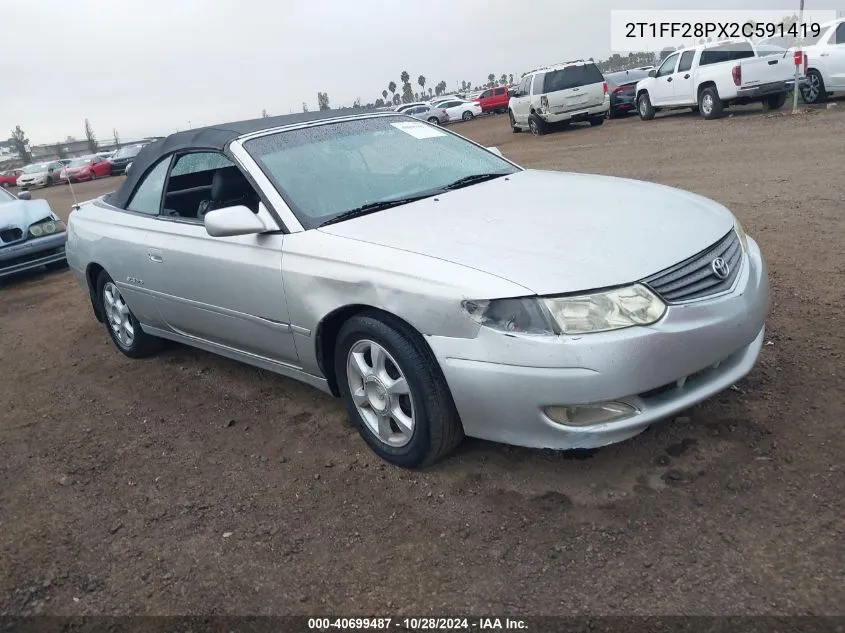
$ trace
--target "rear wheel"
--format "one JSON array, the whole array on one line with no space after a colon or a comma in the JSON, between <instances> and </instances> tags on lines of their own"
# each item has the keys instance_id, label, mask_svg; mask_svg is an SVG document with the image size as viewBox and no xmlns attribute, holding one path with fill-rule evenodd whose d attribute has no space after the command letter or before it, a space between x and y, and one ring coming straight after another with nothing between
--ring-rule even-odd
<instances>
[{"instance_id":1,"label":"rear wheel","mask_svg":"<svg viewBox=\"0 0 845 633\"><path fill-rule=\"evenodd\" d=\"M546 124L537 114L533 113L529 116L529 128L532 134L536 136L544 135L547 131Z\"/></svg>"},{"instance_id":2,"label":"rear wheel","mask_svg":"<svg viewBox=\"0 0 845 633\"><path fill-rule=\"evenodd\" d=\"M516 125L514 116L512 110L508 110L508 114L510 126L511 126L512 132L517 133L521 132L521 128Z\"/></svg>"},{"instance_id":3,"label":"rear wheel","mask_svg":"<svg viewBox=\"0 0 845 633\"><path fill-rule=\"evenodd\" d=\"M637 100L638 111L642 120L652 120L655 115L655 110L651 103L650 98L647 92L642 92L639 96Z\"/></svg>"},{"instance_id":4,"label":"rear wheel","mask_svg":"<svg viewBox=\"0 0 845 633\"><path fill-rule=\"evenodd\" d=\"M604 122L605 117L594 117L589 120L590 125L593 126L599 126L603 124Z\"/></svg>"},{"instance_id":5,"label":"rear wheel","mask_svg":"<svg viewBox=\"0 0 845 633\"><path fill-rule=\"evenodd\" d=\"M145 333L126 303L119 289L111 278L106 272L102 271L98 277L97 286L97 295L101 305L106 327L114 343L121 352L130 358L140 358L148 356L159 350L162 345L162 340Z\"/></svg>"},{"instance_id":6,"label":"rear wheel","mask_svg":"<svg viewBox=\"0 0 845 633\"><path fill-rule=\"evenodd\" d=\"M704 118L709 120L722 117L724 107L717 90L713 85L704 89L699 96L699 112Z\"/></svg>"},{"instance_id":7,"label":"rear wheel","mask_svg":"<svg viewBox=\"0 0 845 633\"><path fill-rule=\"evenodd\" d=\"M472 120L474 117L473 113L469 111L465 111L462 115L462 120L467 121Z\"/></svg>"},{"instance_id":8,"label":"rear wheel","mask_svg":"<svg viewBox=\"0 0 845 633\"><path fill-rule=\"evenodd\" d=\"M96 180L97 178L96 172L95 172L92 170L89 171L91 181Z\"/></svg>"},{"instance_id":9,"label":"rear wheel","mask_svg":"<svg viewBox=\"0 0 845 633\"><path fill-rule=\"evenodd\" d=\"M439 125L439 119L435 117L430 117L428 120L429 123L435 125Z\"/></svg>"},{"instance_id":10,"label":"rear wheel","mask_svg":"<svg viewBox=\"0 0 845 633\"><path fill-rule=\"evenodd\" d=\"M807 74L807 82L801 88L802 97L805 103L810 104L814 104L823 102L827 96L826 90L822 76L816 69L810 69Z\"/></svg>"},{"instance_id":11,"label":"rear wheel","mask_svg":"<svg viewBox=\"0 0 845 633\"><path fill-rule=\"evenodd\" d=\"M2 186L3 189L8 189L10 188L10 184L7 182L3 182L0 186Z\"/></svg>"},{"instance_id":12,"label":"rear wheel","mask_svg":"<svg viewBox=\"0 0 845 633\"><path fill-rule=\"evenodd\" d=\"M764 109L771 110L778 110L786 103L787 93L783 92L768 97L763 101Z\"/></svg>"},{"instance_id":13,"label":"rear wheel","mask_svg":"<svg viewBox=\"0 0 845 633\"><path fill-rule=\"evenodd\" d=\"M351 419L368 445L382 458L395 465L408 468L430 464L453 450L463 438L462 427L450 394L436 361L420 336L402 322L388 315L372 312L354 316L344 324L339 333L335 357L335 368L339 390Z\"/></svg>"}]
</instances>

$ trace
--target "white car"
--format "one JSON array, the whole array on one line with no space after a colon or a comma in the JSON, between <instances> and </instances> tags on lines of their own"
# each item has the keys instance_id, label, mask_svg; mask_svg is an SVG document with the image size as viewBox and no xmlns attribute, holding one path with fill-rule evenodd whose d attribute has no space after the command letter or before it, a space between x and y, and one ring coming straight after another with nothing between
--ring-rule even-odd
<instances>
[{"instance_id":1,"label":"white car","mask_svg":"<svg viewBox=\"0 0 845 633\"><path fill-rule=\"evenodd\" d=\"M731 104L739 105L754 102L762 102L770 109L781 108L794 80L793 59L788 55L760 55L754 45L747 41L722 41L705 44L674 52L666 58L656 71L651 71L649 77L638 82L636 90L636 105L642 120L651 120L661 108L697 108L703 118L712 119L722 116L724 108Z\"/></svg>"},{"instance_id":2,"label":"white car","mask_svg":"<svg viewBox=\"0 0 845 633\"><path fill-rule=\"evenodd\" d=\"M418 107L419 106L428 106L429 102L421 101L417 102L402 104L394 108L394 111L400 113L404 112L409 109Z\"/></svg>"},{"instance_id":3,"label":"white car","mask_svg":"<svg viewBox=\"0 0 845 633\"><path fill-rule=\"evenodd\" d=\"M801 90L804 101L809 104L822 102L830 94L836 92L845 92L845 17L822 26L822 32L816 43L809 46L804 45L803 50L807 57L807 81Z\"/></svg>"},{"instance_id":4,"label":"white car","mask_svg":"<svg viewBox=\"0 0 845 633\"><path fill-rule=\"evenodd\" d=\"M467 121L482 114L482 109L480 103L461 99L451 99L453 100L444 101L436 104L432 102L432 107L445 112L448 121Z\"/></svg>"},{"instance_id":5,"label":"white car","mask_svg":"<svg viewBox=\"0 0 845 633\"><path fill-rule=\"evenodd\" d=\"M25 166L18 178L16 184L19 189L29 189L35 187L46 187L59 183L60 179L60 173L63 167L62 163L58 161L47 162L32 164Z\"/></svg>"}]
</instances>

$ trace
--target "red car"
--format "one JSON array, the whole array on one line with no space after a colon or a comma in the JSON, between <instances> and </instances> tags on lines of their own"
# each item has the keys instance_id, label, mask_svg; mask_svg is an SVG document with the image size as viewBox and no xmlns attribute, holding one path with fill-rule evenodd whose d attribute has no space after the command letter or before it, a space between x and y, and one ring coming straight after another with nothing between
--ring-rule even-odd
<instances>
[{"instance_id":1,"label":"red car","mask_svg":"<svg viewBox=\"0 0 845 633\"><path fill-rule=\"evenodd\" d=\"M474 99L481 104L482 112L486 113L493 112L507 112L509 101L509 95L507 87L502 86L485 90L480 96Z\"/></svg>"},{"instance_id":2,"label":"red car","mask_svg":"<svg viewBox=\"0 0 845 633\"><path fill-rule=\"evenodd\" d=\"M90 180L94 180L99 177L107 176L111 174L111 163L108 161L98 156L86 156L71 160L62 170L60 174L60 180L63 182L76 182Z\"/></svg>"},{"instance_id":3,"label":"red car","mask_svg":"<svg viewBox=\"0 0 845 633\"><path fill-rule=\"evenodd\" d=\"M11 188L16 186L17 178L23 171L19 169L14 169L16 170L11 170L0 173L0 187L7 189Z\"/></svg>"}]
</instances>

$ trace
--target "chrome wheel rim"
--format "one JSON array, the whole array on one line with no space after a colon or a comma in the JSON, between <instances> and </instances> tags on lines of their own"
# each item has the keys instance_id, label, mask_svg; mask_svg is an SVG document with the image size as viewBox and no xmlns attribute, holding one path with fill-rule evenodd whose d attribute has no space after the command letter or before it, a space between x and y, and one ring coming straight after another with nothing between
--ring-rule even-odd
<instances>
[{"instance_id":1,"label":"chrome wheel rim","mask_svg":"<svg viewBox=\"0 0 845 633\"><path fill-rule=\"evenodd\" d=\"M712 111L714 103L713 98L711 94L707 94L703 96L702 101L700 108L704 114L710 114Z\"/></svg>"},{"instance_id":2,"label":"chrome wheel rim","mask_svg":"<svg viewBox=\"0 0 845 633\"><path fill-rule=\"evenodd\" d=\"M533 135L538 135L539 130L538 129L536 122L530 119L529 123L529 127Z\"/></svg>"},{"instance_id":3,"label":"chrome wheel rim","mask_svg":"<svg viewBox=\"0 0 845 633\"><path fill-rule=\"evenodd\" d=\"M812 103L817 99L820 92L820 81L818 75L813 73L808 76L808 85L804 88L803 93L804 100Z\"/></svg>"},{"instance_id":4,"label":"chrome wheel rim","mask_svg":"<svg viewBox=\"0 0 845 633\"><path fill-rule=\"evenodd\" d=\"M104 307L108 323L114 335L122 347L127 348L131 347L134 340L134 329L131 318L129 309L118 289L113 282L108 282L104 285L103 292L103 299Z\"/></svg>"},{"instance_id":5,"label":"chrome wheel rim","mask_svg":"<svg viewBox=\"0 0 845 633\"><path fill-rule=\"evenodd\" d=\"M641 97L639 103L639 107L640 113L643 117L647 115L647 108L646 101L645 97Z\"/></svg>"},{"instance_id":6,"label":"chrome wheel rim","mask_svg":"<svg viewBox=\"0 0 845 633\"><path fill-rule=\"evenodd\" d=\"M359 414L367 426L380 441L392 447L401 447L409 443L413 436L415 425L415 416L413 400L409 385L399 365L388 351L382 346L374 341L365 339L355 343L349 351L347 359L347 377L352 400Z\"/></svg>"},{"instance_id":7,"label":"chrome wheel rim","mask_svg":"<svg viewBox=\"0 0 845 633\"><path fill-rule=\"evenodd\" d=\"M473 117L472 113L468 112L465 112L462 117L465 121L468 120L472 119Z\"/></svg>"}]
</instances>

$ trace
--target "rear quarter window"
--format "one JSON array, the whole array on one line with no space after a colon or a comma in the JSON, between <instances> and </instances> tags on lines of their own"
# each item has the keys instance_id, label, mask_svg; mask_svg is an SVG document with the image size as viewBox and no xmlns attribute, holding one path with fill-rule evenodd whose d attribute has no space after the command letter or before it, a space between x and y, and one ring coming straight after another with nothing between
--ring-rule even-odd
<instances>
[{"instance_id":1,"label":"rear quarter window","mask_svg":"<svg viewBox=\"0 0 845 633\"><path fill-rule=\"evenodd\" d=\"M750 44L746 43L733 44L704 50L701 54L699 65L701 66L750 58L755 56L754 52Z\"/></svg>"}]
</instances>

